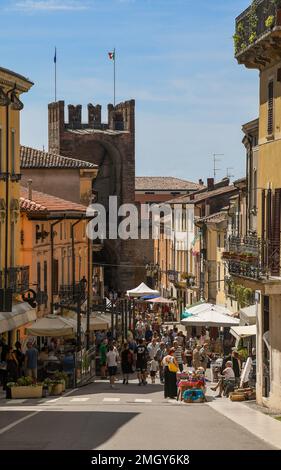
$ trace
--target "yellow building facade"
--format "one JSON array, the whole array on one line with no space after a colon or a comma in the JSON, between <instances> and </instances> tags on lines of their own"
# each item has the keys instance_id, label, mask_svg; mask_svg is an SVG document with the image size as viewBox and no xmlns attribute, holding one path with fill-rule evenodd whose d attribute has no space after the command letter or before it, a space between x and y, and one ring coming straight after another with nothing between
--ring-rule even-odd
<instances>
[{"instance_id":1,"label":"yellow building facade","mask_svg":"<svg viewBox=\"0 0 281 470\"><path fill-rule=\"evenodd\" d=\"M0 332L8 343L12 344L17 337L16 328L21 326L24 321L34 317L26 303L21 301L21 293L28 284L28 267L20 265L19 249L20 245L20 235L19 222L20 216L19 205L20 157L19 153L20 145L20 112L24 106L21 100L21 94L29 91L33 84L30 80L12 71L0 67L0 273Z\"/></svg>"}]
</instances>

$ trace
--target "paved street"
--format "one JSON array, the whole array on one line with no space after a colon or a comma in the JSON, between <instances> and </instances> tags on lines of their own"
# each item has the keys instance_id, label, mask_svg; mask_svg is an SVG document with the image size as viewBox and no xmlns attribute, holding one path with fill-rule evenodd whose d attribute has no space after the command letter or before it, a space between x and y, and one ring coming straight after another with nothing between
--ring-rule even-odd
<instances>
[{"instance_id":1,"label":"paved street","mask_svg":"<svg viewBox=\"0 0 281 470\"><path fill-rule=\"evenodd\" d=\"M97 382L78 390L70 391L64 397L28 400L0 400L0 449L108 449L112 450L133 449L180 449L242 449L249 450L254 449L263 450L276 448L270 444L269 431L272 435L273 441L278 446L278 434L280 423L261 413L250 410L243 404L230 402L226 399L216 400L209 393L208 403L187 405L173 400L164 400L163 395L163 386L159 384L139 387L135 382L126 386L119 382L117 390L111 390L107 382ZM256 420L260 422L261 428L267 442L259 437L259 431L255 436ZM246 417L248 413L252 413L241 427L239 423L239 414ZM247 425L253 432L247 431ZM231 411L234 416L229 419ZM228 412L229 403L231 407ZM268 430L264 429L268 425Z\"/></svg>"}]
</instances>

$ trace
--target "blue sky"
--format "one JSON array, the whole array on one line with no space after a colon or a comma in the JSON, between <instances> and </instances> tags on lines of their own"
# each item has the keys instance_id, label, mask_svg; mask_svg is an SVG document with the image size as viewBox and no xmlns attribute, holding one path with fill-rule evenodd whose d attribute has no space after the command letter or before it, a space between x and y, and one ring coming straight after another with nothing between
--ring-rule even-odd
<instances>
[{"instance_id":1,"label":"blue sky","mask_svg":"<svg viewBox=\"0 0 281 470\"><path fill-rule=\"evenodd\" d=\"M138 175L171 175L193 180L212 176L213 153L224 154L217 166L222 170L218 172L218 178L226 176L227 168L232 167L231 173L237 178L244 175L245 157L241 129L242 124L258 116L258 73L238 65L233 56L232 38L235 17L250 4L250 0L23 0L0 0L1 27L0 32L0 65L12 69L29 77L36 84L24 98L25 106L22 116L22 143L40 148L47 147L47 104L54 99L54 47L57 46L58 86L58 97L68 103L85 105L90 102L102 104L105 112L107 104L112 101L113 89L112 66L107 54L116 46L117 86L117 101L136 98L136 170Z\"/></svg>"}]
</instances>

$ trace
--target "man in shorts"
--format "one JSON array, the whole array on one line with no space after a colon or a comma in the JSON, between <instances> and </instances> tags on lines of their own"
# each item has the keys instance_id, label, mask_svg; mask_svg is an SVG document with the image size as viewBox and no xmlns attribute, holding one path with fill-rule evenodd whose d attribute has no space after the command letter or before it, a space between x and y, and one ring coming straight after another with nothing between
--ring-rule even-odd
<instances>
[{"instance_id":1,"label":"man in shorts","mask_svg":"<svg viewBox=\"0 0 281 470\"><path fill-rule=\"evenodd\" d=\"M140 339L137 347L136 348L136 369L139 382L138 386L141 386L141 384L146 385L147 383L146 379L147 367L147 362L148 352L147 348L143 339Z\"/></svg>"},{"instance_id":2,"label":"man in shorts","mask_svg":"<svg viewBox=\"0 0 281 470\"><path fill-rule=\"evenodd\" d=\"M111 388L115 388L114 384L115 382L115 378L117 373L117 369L118 359L119 358L117 350L115 349L113 344L111 344L109 348L109 352L106 355L108 371L110 379L110 386Z\"/></svg>"}]
</instances>

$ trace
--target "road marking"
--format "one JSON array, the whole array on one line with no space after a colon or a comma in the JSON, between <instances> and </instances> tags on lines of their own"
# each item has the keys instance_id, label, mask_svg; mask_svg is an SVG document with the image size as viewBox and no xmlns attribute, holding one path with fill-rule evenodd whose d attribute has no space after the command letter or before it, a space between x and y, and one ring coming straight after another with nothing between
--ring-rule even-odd
<instances>
[{"instance_id":1,"label":"road marking","mask_svg":"<svg viewBox=\"0 0 281 470\"><path fill-rule=\"evenodd\" d=\"M12 400L8 400L7 399L6 404L19 404L23 403L27 401L27 399L10 399Z\"/></svg>"},{"instance_id":2,"label":"road marking","mask_svg":"<svg viewBox=\"0 0 281 470\"><path fill-rule=\"evenodd\" d=\"M137 403L150 403L153 401L150 399L135 399L134 402Z\"/></svg>"},{"instance_id":3,"label":"road marking","mask_svg":"<svg viewBox=\"0 0 281 470\"><path fill-rule=\"evenodd\" d=\"M91 398L85 397L76 397L78 398L73 398L69 401L74 402L85 402L89 400Z\"/></svg>"},{"instance_id":4,"label":"road marking","mask_svg":"<svg viewBox=\"0 0 281 470\"><path fill-rule=\"evenodd\" d=\"M62 397L59 397L59 398L48 400L47 399L46 403L54 403L62 399Z\"/></svg>"},{"instance_id":5,"label":"road marking","mask_svg":"<svg viewBox=\"0 0 281 470\"><path fill-rule=\"evenodd\" d=\"M103 402L119 402L120 400L120 398L103 398Z\"/></svg>"},{"instance_id":6,"label":"road marking","mask_svg":"<svg viewBox=\"0 0 281 470\"><path fill-rule=\"evenodd\" d=\"M1 429L0 430L0 435L1 435L8 431L19 424L23 422L40 413L40 411L36 411L16 421Z\"/></svg>"}]
</instances>

